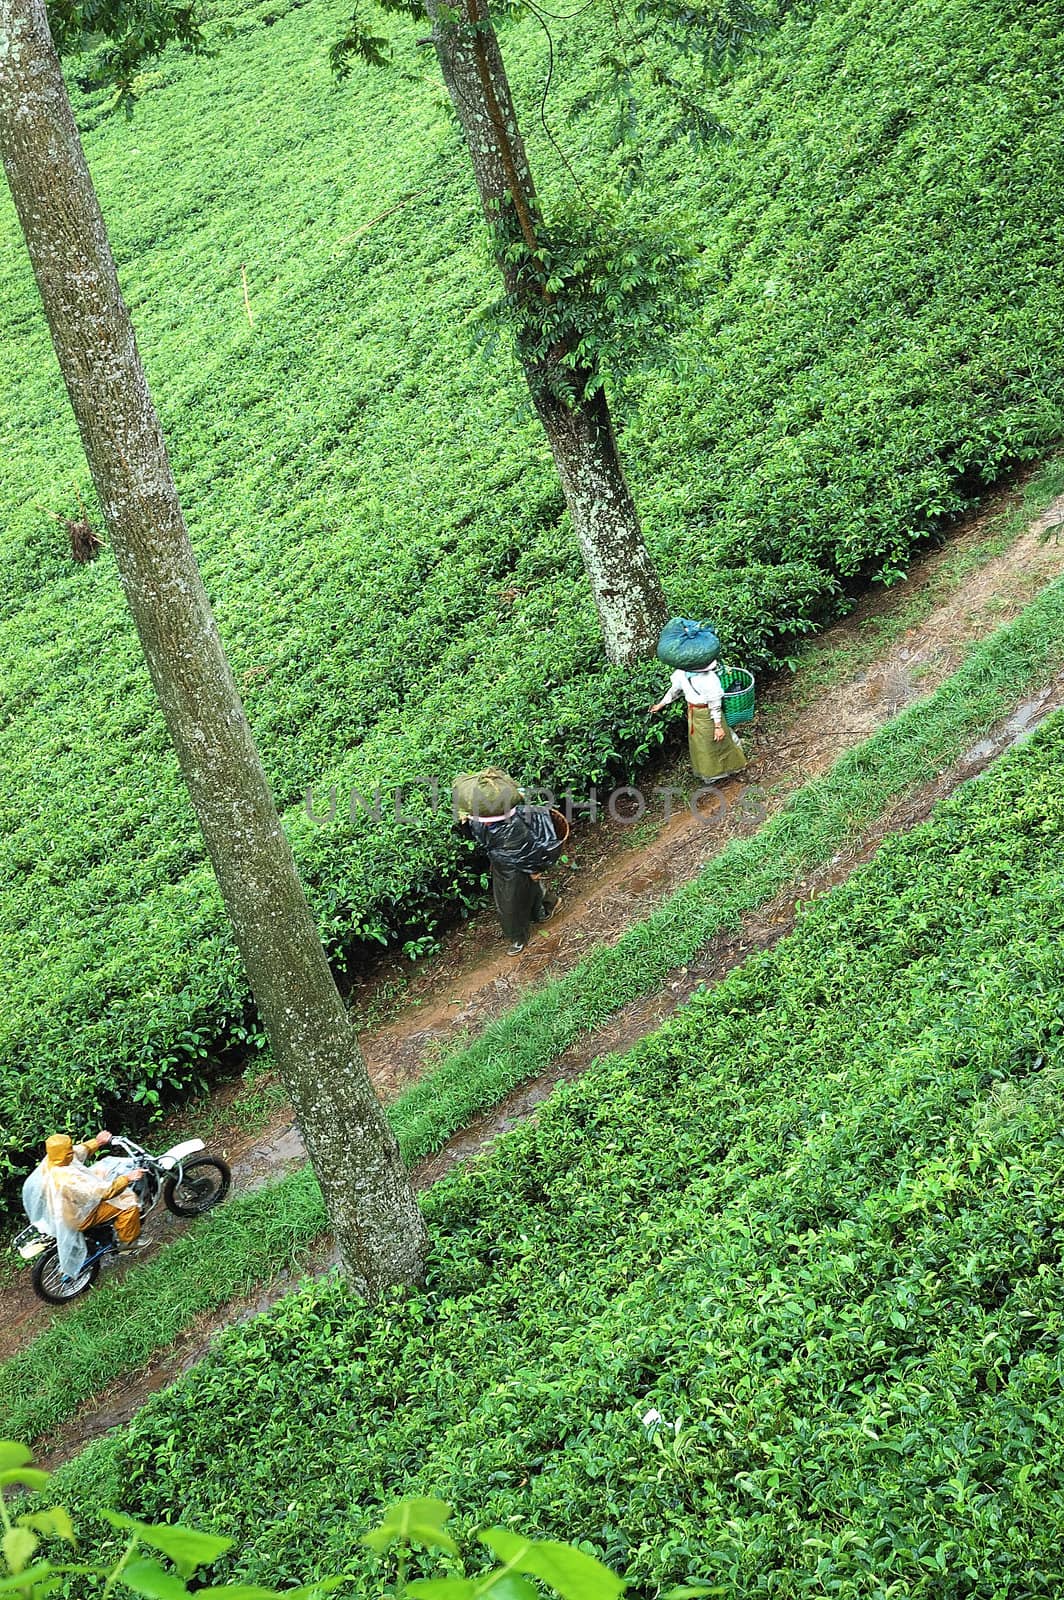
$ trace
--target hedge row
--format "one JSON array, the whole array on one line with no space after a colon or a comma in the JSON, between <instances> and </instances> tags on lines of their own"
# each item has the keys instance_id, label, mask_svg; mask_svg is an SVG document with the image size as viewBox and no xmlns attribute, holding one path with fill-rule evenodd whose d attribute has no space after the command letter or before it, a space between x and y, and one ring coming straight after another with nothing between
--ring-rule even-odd
<instances>
[{"instance_id":1,"label":"hedge row","mask_svg":"<svg viewBox=\"0 0 1064 1600\"><path fill-rule=\"evenodd\" d=\"M606 671L556 482L512 370L468 359L468 319L492 293L469 176L432 62L408 39L398 52L407 76L357 72L345 88L331 82L324 57L346 10L339 0L295 6L222 3L210 60L168 57L151 74L131 126L80 97L88 149L209 589L326 939L338 958L352 942L423 936L480 890L474 869L443 823L348 820L348 799L491 759L564 789L639 763L661 731L643 717L653 673ZM1049 1L831 0L812 11L794 7L764 54L720 92L733 143L702 153L663 138L660 108L651 108L645 152L650 193L673 197L673 222L698 245L695 297L671 367L640 374L620 401L630 475L675 608L716 614L732 654L763 665L842 605L845 581L900 571L912 541L954 514L1010 462L1034 456L1063 431L1064 256L1056 182L1064 117L1058 93L1064 50ZM240 968L163 733L109 559L74 570L43 507L72 515L88 480L7 202L0 205L0 555L0 933L7 957L0 1014L0 1166L56 1120L83 1124L116 1099L149 1108L210 1070L220 1041L258 1036ZM559 41L557 118L584 179L601 181L597 110L580 106L596 70L580 20ZM569 183L536 119L543 36L514 26L505 39L550 205ZM309 784L321 803L335 783L338 817L319 827L301 811Z\"/></svg>"},{"instance_id":2,"label":"hedge row","mask_svg":"<svg viewBox=\"0 0 1064 1600\"><path fill-rule=\"evenodd\" d=\"M1062 1293L1064 876L1056 847L1064 819L1064 718L1059 717L811 907L792 936L699 997L627 1057L602 1060L473 1168L448 1178L425 1199L434 1239L427 1289L374 1314L351 1302L336 1281L318 1281L222 1339L204 1363L142 1410L128 1430L71 1465L62 1493L121 1493L135 1515L182 1515L238 1537L240 1570L250 1582L360 1566L354 1541L382 1504L404 1493L439 1493L460 1511L584 1541L645 1591L695 1577L729 1600L819 1595L1009 1600L1060 1593L1064 1444ZM254 1440L254 1450L234 1457L233 1439Z\"/></svg>"}]
</instances>

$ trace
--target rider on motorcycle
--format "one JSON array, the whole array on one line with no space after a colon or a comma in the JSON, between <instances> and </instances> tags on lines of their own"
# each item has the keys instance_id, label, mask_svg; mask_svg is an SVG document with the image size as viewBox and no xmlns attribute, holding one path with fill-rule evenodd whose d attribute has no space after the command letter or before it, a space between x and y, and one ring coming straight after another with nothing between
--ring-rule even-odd
<instances>
[{"instance_id":1,"label":"rider on motorcycle","mask_svg":"<svg viewBox=\"0 0 1064 1600\"><path fill-rule=\"evenodd\" d=\"M86 1258L84 1230L112 1222L122 1253L134 1249L141 1230L141 1212L131 1185L145 1175L143 1167L130 1168L123 1158L110 1157L89 1166L86 1160L111 1142L112 1133L102 1129L96 1136L75 1145L68 1134L54 1134L45 1141L45 1157L23 1185L23 1204L30 1222L56 1239L62 1268L70 1276L77 1275Z\"/></svg>"}]
</instances>

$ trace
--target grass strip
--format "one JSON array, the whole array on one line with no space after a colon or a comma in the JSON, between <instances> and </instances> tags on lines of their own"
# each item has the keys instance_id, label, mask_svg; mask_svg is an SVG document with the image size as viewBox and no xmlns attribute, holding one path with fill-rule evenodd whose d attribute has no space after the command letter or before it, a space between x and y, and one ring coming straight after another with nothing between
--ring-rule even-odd
<instances>
[{"instance_id":1,"label":"grass strip","mask_svg":"<svg viewBox=\"0 0 1064 1600\"><path fill-rule=\"evenodd\" d=\"M68 1417L80 1402L174 1343L197 1316L241 1296L282 1271L296 1268L305 1258L307 1246L324 1229L326 1218L317 1183L308 1167L272 1185L235 1198L136 1269L103 1279L98 1288L56 1320L36 1339L0 1368L0 1436L39 1437Z\"/></svg>"},{"instance_id":2,"label":"grass strip","mask_svg":"<svg viewBox=\"0 0 1064 1600\"><path fill-rule=\"evenodd\" d=\"M718 931L738 926L743 915L767 901L797 875L821 863L868 827L890 802L943 769L1012 708L1027 687L1039 684L1064 661L1064 580L1050 585L1017 619L974 648L953 677L837 761L826 775L803 786L756 834L732 842L648 919L526 999L400 1097L388 1112L409 1165L437 1150L451 1134L518 1084L542 1072L556 1056L627 1003L651 991L671 969L689 959ZM211 1310L299 1260L301 1251L324 1228L325 1216L310 1169L232 1202L136 1271L106 1282L0 1368L0 1434L38 1439L81 1402L173 1341L196 1315Z\"/></svg>"}]
</instances>

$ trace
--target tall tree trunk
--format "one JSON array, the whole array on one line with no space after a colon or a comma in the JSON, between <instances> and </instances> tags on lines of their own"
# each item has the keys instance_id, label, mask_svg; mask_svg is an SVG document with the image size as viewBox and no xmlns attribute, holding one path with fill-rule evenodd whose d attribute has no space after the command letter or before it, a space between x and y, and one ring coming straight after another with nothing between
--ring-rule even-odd
<instances>
[{"instance_id":1,"label":"tall tree trunk","mask_svg":"<svg viewBox=\"0 0 1064 1600\"><path fill-rule=\"evenodd\" d=\"M663 589L645 543L619 456L605 394L591 386L592 373L564 368L564 383L551 383L550 363L532 363L519 349L535 407L547 434L600 619L609 661L628 664L652 653L667 612ZM486 221L502 240L519 237L534 256L542 218L487 0L461 0L454 6L423 0L444 80L466 140ZM501 250L496 258L510 295L535 294Z\"/></svg>"},{"instance_id":2,"label":"tall tree trunk","mask_svg":"<svg viewBox=\"0 0 1064 1600\"><path fill-rule=\"evenodd\" d=\"M352 1025L337 992L255 747L186 531L165 447L47 22L44 0L0 0L0 151L44 306L51 334L116 555L121 581L280 1072L295 1108L349 1280L372 1299L387 1285L415 1283L421 1275L426 1230L395 1141L371 1087Z\"/></svg>"}]
</instances>

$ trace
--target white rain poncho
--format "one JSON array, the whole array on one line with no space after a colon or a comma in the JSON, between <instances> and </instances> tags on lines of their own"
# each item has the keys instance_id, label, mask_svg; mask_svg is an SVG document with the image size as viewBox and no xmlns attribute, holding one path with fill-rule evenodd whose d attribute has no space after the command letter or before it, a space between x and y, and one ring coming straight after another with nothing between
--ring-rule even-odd
<instances>
[{"instance_id":1,"label":"white rain poncho","mask_svg":"<svg viewBox=\"0 0 1064 1600\"><path fill-rule=\"evenodd\" d=\"M66 1166L54 1165L45 1158L26 1181L22 1193L23 1206L30 1223L56 1240L60 1265L66 1276L75 1277L83 1268L88 1252L82 1230L117 1178L132 1171L136 1163L128 1157L107 1157L87 1166L77 1158L77 1145L74 1159Z\"/></svg>"}]
</instances>

